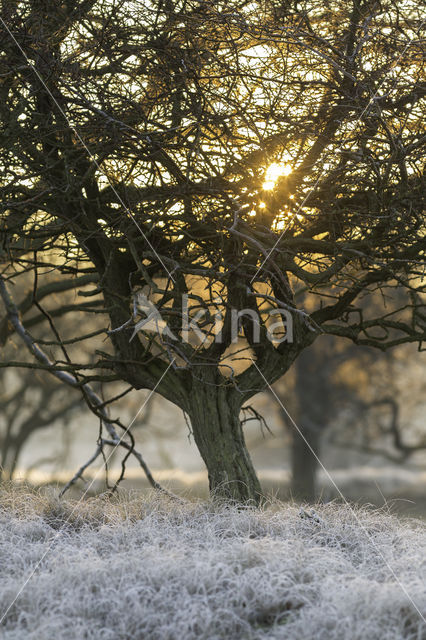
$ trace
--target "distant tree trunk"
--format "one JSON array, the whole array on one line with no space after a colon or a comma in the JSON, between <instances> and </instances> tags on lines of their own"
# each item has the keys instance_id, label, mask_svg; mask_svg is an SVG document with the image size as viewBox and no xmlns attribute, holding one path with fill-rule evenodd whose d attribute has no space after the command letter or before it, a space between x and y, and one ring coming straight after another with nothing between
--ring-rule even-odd
<instances>
[{"instance_id":1,"label":"distant tree trunk","mask_svg":"<svg viewBox=\"0 0 426 640\"><path fill-rule=\"evenodd\" d=\"M317 461L310 449L298 432L294 430L293 435L291 457L292 482L291 487L292 497L298 500L313 502L316 496L316 483ZM319 430L315 427L309 427L306 422L300 422L299 427L306 440L310 445L315 453L319 455L319 444L320 438Z\"/></svg>"},{"instance_id":2,"label":"distant tree trunk","mask_svg":"<svg viewBox=\"0 0 426 640\"><path fill-rule=\"evenodd\" d=\"M205 381L194 383L189 403L189 414L192 426L194 439L208 470L209 485L211 494L218 497L245 503L259 504L262 494L260 484L253 466L247 449L239 416L241 405L241 398L233 387L216 385Z\"/></svg>"},{"instance_id":3,"label":"distant tree trunk","mask_svg":"<svg viewBox=\"0 0 426 640\"><path fill-rule=\"evenodd\" d=\"M11 420L8 424L3 440L1 442L0 478L3 480L11 480L16 466L18 457L23 444L17 438L12 435L13 421Z\"/></svg>"},{"instance_id":4,"label":"distant tree trunk","mask_svg":"<svg viewBox=\"0 0 426 640\"><path fill-rule=\"evenodd\" d=\"M15 473L19 457L24 446L29 436L27 432L21 431L15 436L13 436L8 433L2 444L2 452L0 472L0 478L4 480L11 480Z\"/></svg>"},{"instance_id":5,"label":"distant tree trunk","mask_svg":"<svg viewBox=\"0 0 426 640\"><path fill-rule=\"evenodd\" d=\"M297 425L303 437L292 426L292 476L291 489L292 495L295 499L311 502L316 499L316 476L318 464L316 456L319 456L321 434L328 422L331 406L329 373L326 364L316 350L312 348L304 350L295 363L295 389L298 407L297 414Z\"/></svg>"}]
</instances>

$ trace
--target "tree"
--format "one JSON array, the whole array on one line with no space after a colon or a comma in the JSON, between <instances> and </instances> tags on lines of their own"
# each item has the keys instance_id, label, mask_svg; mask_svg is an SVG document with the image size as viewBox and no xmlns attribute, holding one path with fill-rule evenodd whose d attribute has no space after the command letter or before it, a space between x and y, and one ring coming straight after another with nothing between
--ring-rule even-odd
<instances>
[{"instance_id":1,"label":"tree","mask_svg":"<svg viewBox=\"0 0 426 640\"><path fill-rule=\"evenodd\" d=\"M423 407L426 387L420 363L413 362L407 363L409 352L407 347L401 347L385 354L371 365L361 393L354 393L347 403L346 412L346 420L344 414L339 425L334 424L327 434L327 441L342 448L382 457L396 464L411 463L415 465L416 454L421 453L426 449L426 441L424 423L421 418L424 411ZM357 416L357 421L352 420L350 413ZM368 359L373 360L371 352Z\"/></svg>"},{"instance_id":2,"label":"tree","mask_svg":"<svg viewBox=\"0 0 426 640\"><path fill-rule=\"evenodd\" d=\"M405 462L417 452L425 448L424 432L416 433L415 424L415 410L419 408L424 389L416 387L412 378L422 379L412 362L407 363L410 353L406 344L380 355L372 348L358 346L333 336L321 336L299 356L289 372L275 385L271 396L277 395L282 408L281 413L283 424L290 433L291 494L293 498L313 502L317 496L316 478L319 458L323 464L322 450L327 451L331 445L342 449L383 456L395 463ZM289 418L289 413L295 421L297 429ZM398 363L403 366L403 371L396 368Z\"/></svg>"},{"instance_id":3,"label":"tree","mask_svg":"<svg viewBox=\"0 0 426 640\"><path fill-rule=\"evenodd\" d=\"M12 479L16 470L18 461L24 446L33 435L58 421L63 427L68 427L77 407L81 404L81 398L77 393L71 400L63 384L57 383L53 385L45 373L34 376L34 371L29 370L13 384L4 374L4 369L0 378L0 452L0 479Z\"/></svg>"},{"instance_id":4,"label":"tree","mask_svg":"<svg viewBox=\"0 0 426 640\"><path fill-rule=\"evenodd\" d=\"M317 459L321 457L320 448L323 432L327 428L341 399L333 379L333 370L338 364L340 354L333 349L329 342L325 344L320 338L301 353L291 369L293 379L289 385L288 375L284 376L282 382L274 387L274 391L278 396L284 408L281 412L283 422L289 429L291 436L291 493L293 498L314 501L316 494L316 475L318 464ZM290 411L296 422L298 431L289 420L286 411L291 401Z\"/></svg>"},{"instance_id":5,"label":"tree","mask_svg":"<svg viewBox=\"0 0 426 640\"><path fill-rule=\"evenodd\" d=\"M75 362L57 337L57 353L40 367L71 372L79 382L125 380L136 389L153 389L183 409L190 417L194 439L207 466L211 490L240 501L258 501L262 491L246 449L239 413L246 400L281 377L321 332L383 349L407 341L421 342L425 335L420 262L424 252L421 172L423 97L419 9L394 2L244 2L154 1L138 4L109 0L56 1L37 0L3 8L1 73L2 163L2 290L8 313L14 317L9 284L31 269L35 275L35 291L49 268L56 270L58 286L78 289L81 277L94 280L90 301L75 306L85 313L105 314L110 348L104 347L94 364ZM369 296L379 289L386 304L379 314L369 315ZM392 297L397 285L407 293L401 306ZM82 337L76 326L73 341ZM305 291L304 309L298 302Z\"/></svg>"}]
</instances>

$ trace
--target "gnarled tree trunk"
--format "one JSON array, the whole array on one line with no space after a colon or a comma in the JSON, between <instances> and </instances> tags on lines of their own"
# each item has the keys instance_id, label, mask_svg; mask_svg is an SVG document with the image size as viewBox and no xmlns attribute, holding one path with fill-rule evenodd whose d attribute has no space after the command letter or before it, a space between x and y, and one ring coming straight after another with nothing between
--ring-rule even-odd
<instances>
[{"instance_id":1,"label":"gnarled tree trunk","mask_svg":"<svg viewBox=\"0 0 426 640\"><path fill-rule=\"evenodd\" d=\"M239 416L241 405L241 398L233 387L216 385L212 382L202 381L194 381L188 411L192 426L194 440L207 467L210 491L213 496L245 503L259 504L262 495L261 487L247 449Z\"/></svg>"}]
</instances>

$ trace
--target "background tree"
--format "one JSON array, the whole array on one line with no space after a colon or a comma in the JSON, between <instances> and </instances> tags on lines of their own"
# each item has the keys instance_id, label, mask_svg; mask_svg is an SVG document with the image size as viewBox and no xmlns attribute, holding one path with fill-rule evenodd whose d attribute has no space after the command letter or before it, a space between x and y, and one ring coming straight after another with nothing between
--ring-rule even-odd
<instances>
[{"instance_id":1,"label":"background tree","mask_svg":"<svg viewBox=\"0 0 426 640\"><path fill-rule=\"evenodd\" d=\"M32 269L37 290L46 273L54 268L60 286L79 288L79 278L90 277L96 282L81 313L96 312L110 340L94 363L76 361L72 347L85 330L83 317L67 349L56 331L57 349L48 363L21 329L27 344L50 371L69 372L79 382L125 380L136 389L154 389L190 416L194 438L208 469L210 489L239 500L258 500L262 492L245 446L239 413L247 399L279 378L322 332L383 349L407 341L421 342L425 334L421 276L424 251L422 205L423 98L421 21L417 7L393 2L236 2L156 1L135 5L124 2L35 0L3 7L0 63L2 138L2 295L15 328L19 326L9 285ZM152 333L136 319L140 300L155 304L168 331ZM271 340L271 311L291 312L292 324L276 328ZM372 314L369 299L379 289L383 296L383 309ZM203 334L185 324L188 318L203 312ZM394 294L397 286L406 292L402 305ZM237 343L235 313L241 311ZM306 292L303 309L299 293Z\"/></svg>"},{"instance_id":2,"label":"background tree","mask_svg":"<svg viewBox=\"0 0 426 640\"><path fill-rule=\"evenodd\" d=\"M342 403L342 394L346 396L350 395L350 391L343 381L335 374L341 362L349 359L348 349L336 349L336 343L330 340L319 339L301 353L291 369L291 382L289 373L273 388L285 408L281 412L283 422L289 430L291 437L291 493L293 498L313 501L317 493L316 480L318 465L318 458L321 459L321 444L324 432L338 412ZM289 420L286 412L287 408L297 424L298 432Z\"/></svg>"},{"instance_id":3,"label":"background tree","mask_svg":"<svg viewBox=\"0 0 426 640\"><path fill-rule=\"evenodd\" d=\"M425 425L423 421L425 392L426 388L422 367L414 362L407 366L407 359L411 353L402 346L385 354L373 362L373 354L367 353L367 361L371 362L367 373L360 368L359 373L364 379L361 385L361 393L353 393L342 406L340 425L334 422L326 435L326 442L347 450L358 451L363 454L380 456L396 464L409 463L415 465L416 454L426 449ZM351 413L357 420L351 419Z\"/></svg>"},{"instance_id":4,"label":"background tree","mask_svg":"<svg viewBox=\"0 0 426 640\"><path fill-rule=\"evenodd\" d=\"M76 410L81 403L81 397L76 393L74 397L70 399L68 393L63 384L58 382L54 383L46 374L35 374L30 369L13 382L10 375L6 377L4 369L0 375L0 479L12 479L16 469L22 451L28 440L41 430L58 423L61 428L68 428ZM41 461L46 462L45 458Z\"/></svg>"},{"instance_id":5,"label":"background tree","mask_svg":"<svg viewBox=\"0 0 426 640\"><path fill-rule=\"evenodd\" d=\"M406 363L412 354L407 345L382 353L367 347L361 348L348 341L343 341L331 336L321 336L299 356L289 372L273 387L284 408L281 412L283 424L290 435L291 494L293 498L311 501L318 497L317 474L319 467L318 460L330 459L330 447L334 448L336 459L334 466L338 465L339 451L349 451L384 457L397 464L405 463L416 453L425 447L424 427L419 427L416 412L421 406L424 389L418 381L422 374L421 368ZM298 431L288 418L287 411L296 420Z\"/></svg>"}]
</instances>

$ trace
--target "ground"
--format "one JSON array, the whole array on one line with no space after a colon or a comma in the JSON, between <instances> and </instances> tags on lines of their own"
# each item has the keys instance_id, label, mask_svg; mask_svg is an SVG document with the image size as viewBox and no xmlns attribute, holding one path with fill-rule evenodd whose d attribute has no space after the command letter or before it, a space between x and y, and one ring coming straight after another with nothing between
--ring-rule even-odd
<instances>
[{"instance_id":1,"label":"ground","mask_svg":"<svg viewBox=\"0 0 426 640\"><path fill-rule=\"evenodd\" d=\"M369 640L426 639L426 523L394 516L385 511L330 503L300 510L300 506L272 501L259 510L229 506L208 501L181 502L155 495L124 494L115 498L99 497L82 501L59 500L53 489L36 492L24 486L0 487L0 610L3 640L183 640L202 639Z\"/></svg>"}]
</instances>

